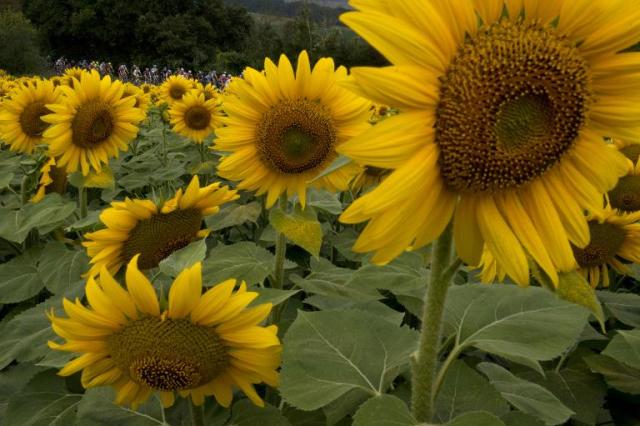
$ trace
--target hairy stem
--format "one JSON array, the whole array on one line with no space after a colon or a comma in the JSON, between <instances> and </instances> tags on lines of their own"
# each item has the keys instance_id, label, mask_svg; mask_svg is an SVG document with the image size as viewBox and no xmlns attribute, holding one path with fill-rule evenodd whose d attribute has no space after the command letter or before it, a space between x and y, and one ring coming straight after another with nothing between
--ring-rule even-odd
<instances>
[{"instance_id":1,"label":"hairy stem","mask_svg":"<svg viewBox=\"0 0 640 426\"><path fill-rule=\"evenodd\" d=\"M434 412L435 390L434 383L438 361L438 356L441 336L442 320L446 296L451 279L457 268L454 264L447 268L450 262L452 249L452 227L450 224L435 244L432 253L431 272L424 307L419 345L416 359L413 365L412 388L412 411L415 418L421 422L431 422Z\"/></svg>"}]
</instances>

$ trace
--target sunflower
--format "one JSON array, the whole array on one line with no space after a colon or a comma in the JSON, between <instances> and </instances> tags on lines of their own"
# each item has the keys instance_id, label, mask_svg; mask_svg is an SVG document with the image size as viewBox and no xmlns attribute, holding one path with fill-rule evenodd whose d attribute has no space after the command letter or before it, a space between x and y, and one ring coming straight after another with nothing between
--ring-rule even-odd
<instances>
[{"instance_id":1,"label":"sunflower","mask_svg":"<svg viewBox=\"0 0 640 426\"><path fill-rule=\"evenodd\" d=\"M424 0L394 2L351 0L356 11L343 14L341 19L382 53L394 65L384 68L353 68L350 88L359 94L400 110L400 114L386 118L368 131L337 148L339 152L367 165L394 169L393 173L375 189L353 203L340 218L346 223L369 222L355 244L355 252L375 251L374 262L385 263L399 255L407 246L420 247L430 243L442 233L453 217L457 253L467 264L478 265L485 243L509 276L522 285L529 282L528 255L557 283L558 271L572 271L576 266L570 242L579 247L587 246L590 232L583 210L600 211L603 196L628 169L625 157L608 147L602 137L630 138L640 130L640 53L619 53L640 39L640 10L634 2L573 0L486 0L451 2Z\"/></svg>"},{"instance_id":2,"label":"sunflower","mask_svg":"<svg viewBox=\"0 0 640 426\"><path fill-rule=\"evenodd\" d=\"M190 139L199 144L208 136L220 125L221 114L220 105L221 105L220 98L210 98L208 101L203 93L198 89L193 89L183 96L182 100L174 102L169 108L170 121L173 131Z\"/></svg>"},{"instance_id":3,"label":"sunflower","mask_svg":"<svg viewBox=\"0 0 640 426\"><path fill-rule=\"evenodd\" d=\"M317 178L337 157L336 148L350 138L359 134L369 126L368 121L370 103L342 88L338 83L347 80L347 71L343 66L334 71L334 62L328 58L319 59L312 72L307 53L303 51L299 56L295 77L291 63L283 54L277 67L270 59L265 59L265 74L248 67L244 73L245 78L236 80L233 84L233 94L225 95L223 107L228 116L225 120L226 127L217 129L215 142L217 150L232 152L220 162L218 173L229 180L240 181L238 188L255 191L260 195L267 192L267 207L271 206L284 191L289 195L297 194L303 206L306 199L306 189L310 181L319 178L312 185L336 191L346 189L350 180L360 167L353 165L341 168L325 176Z\"/></svg>"},{"instance_id":4,"label":"sunflower","mask_svg":"<svg viewBox=\"0 0 640 426\"><path fill-rule=\"evenodd\" d=\"M75 81L80 82L84 74L88 73L88 71L84 69L77 67L72 67L65 69L65 70L62 76L64 82L67 86L74 87Z\"/></svg>"},{"instance_id":5,"label":"sunflower","mask_svg":"<svg viewBox=\"0 0 640 426\"><path fill-rule=\"evenodd\" d=\"M91 259L91 268L88 275L95 276L103 266L115 274L122 265L140 253L140 268L145 269L156 267L159 262L175 251L184 247L196 239L206 237L210 231L201 227L203 218L218 212L220 205L238 198L236 191L216 183L201 188L198 177L194 176L185 192L179 189L173 198L165 202L161 207L151 200L132 200L128 198L121 202L112 202L111 207L104 210L100 216L101 222L106 225L106 229L86 234L87 241L83 242Z\"/></svg>"},{"instance_id":6,"label":"sunflower","mask_svg":"<svg viewBox=\"0 0 640 426\"><path fill-rule=\"evenodd\" d=\"M640 221L640 212L630 213L621 213L607 206L603 211L596 214L589 214L588 222L591 238L589 244L583 248L573 247L574 254L581 272L595 289L601 281L606 288L609 284L608 265L616 271L621 274L630 274L630 270L622 261L630 263L640 263L640 224L636 222Z\"/></svg>"},{"instance_id":7,"label":"sunflower","mask_svg":"<svg viewBox=\"0 0 640 426\"><path fill-rule=\"evenodd\" d=\"M504 281L506 275L504 269L500 267L492 253L485 246L483 251L479 265L475 267L482 269L480 270L479 277L482 283L493 283L496 279L500 282Z\"/></svg>"},{"instance_id":8,"label":"sunflower","mask_svg":"<svg viewBox=\"0 0 640 426\"><path fill-rule=\"evenodd\" d=\"M41 118L52 125L42 134L49 145L49 155L57 157L57 163L71 173L81 169L83 175L87 175L92 167L99 173L103 164L107 164L110 157L117 157L120 150L126 151L130 140L136 137L138 129L137 124L146 117L141 109L133 107L136 101L133 97L123 97L124 85L118 81L112 82L109 76L101 78L96 70L83 73L81 80L73 88L60 87L66 96L59 102L46 107L54 112Z\"/></svg>"},{"instance_id":9,"label":"sunflower","mask_svg":"<svg viewBox=\"0 0 640 426\"><path fill-rule=\"evenodd\" d=\"M125 83L123 98L130 96L134 97L136 101L134 107L138 108L146 113L149 107L150 100L150 96L137 86L131 83Z\"/></svg>"},{"instance_id":10,"label":"sunflower","mask_svg":"<svg viewBox=\"0 0 640 426\"><path fill-rule=\"evenodd\" d=\"M629 160L627 174L621 178L613 189L608 192L608 198L611 206L623 212L631 212L640 211L640 164L639 160L640 154L640 144L632 144L616 139L613 145Z\"/></svg>"},{"instance_id":11,"label":"sunflower","mask_svg":"<svg viewBox=\"0 0 640 426\"><path fill-rule=\"evenodd\" d=\"M57 167L56 164L55 158L49 157L40 170L41 175L37 192L31 197L30 202L37 203L42 200L47 193L55 192L61 194L63 194L65 190L67 182L67 174L64 168Z\"/></svg>"},{"instance_id":12,"label":"sunflower","mask_svg":"<svg viewBox=\"0 0 640 426\"><path fill-rule=\"evenodd\" d=\"M170 105L182 99L184 95L194 88L193 82L186 78L178 75L168 77L160 87L161 97Z\"/></svg>"},{"instance_id":13,"label":"sunflower","mask_svg":"<svg viewBox=\"0 0 640 426\"><path fill-rule=\"evenodd\" d=\"M213 84L209 83L206 85L199 84L198 86L198 90L204 95L206 101L207 100L214 99L219 97L220 93L216 87Z\"/></svg>"},{"instance_id":14,"label":"sunflower","mask_svg":"<svg viewBox=\"0 0 640 426\"><path fill-rule=\"evenodd\" d=\"M3 109L0 115L0 138L10 145L10 150L30 154L34 151L35 147L43 141L43 133L50 125L41 118L52 112L46 105L58 102L60 98L60 93L50 81L40 81L36 85L18 86L12 93L11 98L3 102Z\"/></svg>"},{"instance_id":15,"label":"sunflower","mask_svg":"<svg viewBox=\"0 0 640 426\"><path fill-rule=\"evenodd\" d=\"M117 392L116 403L136 407L157 391L164 407L173 405L176 391L181 397L190 397L194 405L202 405L206 396L213 396L221 406L228 407L233 399L233 387L239 387L255 405L265 406L253 385L263 382L273 387L277 387L281 348L276 326L263 327L259 325L271 312L272 304L263 304L250 308L246 308L259 294L248 292L244 281L234 293L235 279L222 282L202 294L201 263L181 271L174 281L169 291L167 309L162 312L154 287L137 268L137 255L129 262L126 273L126 291L103 267L98 282L90 278L85 289L90 307L85 307L77 298L74 304L65 298L62 303L68 318L57 318L52 311L48 315L54 331L67 342L61 344L50 341L49 348L83 354L64 365L58 375L69 376L82 370L81 382L84 387L113 386Z\"/></svg>"},{"instance_id":16,"label":"sunflower","mask_svg":"<svg viewBox=\"0 0 640 426\"><path fill-rule=\"evenodd\" d=\"M390 174L391 170L369 166L365 166L353 179L350 184L350 189L355 192L358 192L372 188L378 185Z\"/></svg>"}]
</instances>

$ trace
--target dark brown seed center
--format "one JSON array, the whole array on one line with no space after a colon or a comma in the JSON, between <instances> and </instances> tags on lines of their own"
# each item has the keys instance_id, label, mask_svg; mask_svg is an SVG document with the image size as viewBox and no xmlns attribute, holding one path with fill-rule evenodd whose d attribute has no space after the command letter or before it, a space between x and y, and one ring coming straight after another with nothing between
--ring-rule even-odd
<instances>
[{"instance_id":1,"label":"dark brown seed center","mask_svg":"<svg viewBox=\"0 0 640 426\"><path fill-rule=\"evenodd\" d=\"M625 233L623 229L611 223L599 223L596 221L589 221L590 238L590 242L585 248L581 249L574 246L573 249L574 255L580 267L593 267L602 265L613 259L625 240Z\"/></svg>"},{"instance_id":2,"label":"dark brown seed center","mask_svg":"<svg viewBox=\"0 0 640 426\"><path fill-rule=\"evenodd\" d=\"M257 127L258 151L263 162L268 167L278 172L288 174L297 174L323 166L335 159L336 130L329 114L319 103L306 100L297 100L282 102L265 113Z\"/></svg>"},{"instance_id":3,"label":"dark brown seed center","mask_svg":"<svg viewBox=\"0 0 640 426\"><path fill-rule=\"evenodd\" d=\"M109 106L101 102L90 102L85 104L80 105L72 122L72 141L74 145L83 148L94 148L99 145L110 137L114 130L114 120Z\"/></svg>"},{"instance_id":4,"label":"dark brown seed center","mask_svg":"<svg viewBox=\"0 0 640 426\"><path fill-rule=\"evenodd\" d=\"M439 166L445 183L451 190L458 192L491 192L518 187L540 176L557 162L573 145L583 125L590 100L589 76L587 64L575 47L570 45L552 29L535 24L513 23L504 20L485 29L465 43L452 62L442 81L436 121L436 141L440 148Z\"/></svg>"},{"instance_id":5,"label":"dark brown seed center","mask_svg":"<svg viewBox=\"0 0 640 426\"><path fill-rule=\"evenodd\" d=\"M127 262L137 254L141 254L138 261L140 269L147 269L155 267L164 259L174 252L186 246L194 240L201 227L202 215L200 211L196 209L177 210L167 214L155 214L149 219L140 221L129 234L129 238L124 242L121 254L122 261Z\"/></svg>"}]
</instances>

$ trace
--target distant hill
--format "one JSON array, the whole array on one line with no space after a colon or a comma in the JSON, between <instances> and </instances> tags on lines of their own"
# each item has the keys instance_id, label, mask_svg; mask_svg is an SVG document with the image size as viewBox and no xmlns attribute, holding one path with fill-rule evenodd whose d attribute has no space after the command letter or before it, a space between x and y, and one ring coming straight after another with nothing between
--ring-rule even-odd
<instances>
[{"instance_id":1,"label":"distant hill","mask_svg":"<svg viewBox=\"0 0 640 426\"><path fill-rule=\"evenodd\" d=\"M335 25L339 23L338 18L342 13L348 10L347 0L307 0L306 2L302 0L224 0L226 5L244 7L250 12L262 15L293 18L299 15L301 11L306 5L310 18L314 21L327 23L331 25Z\"/></svg>"},{"instance_id":2,"label":"distant hill","mask_svg":"<svg viewBox=\"0 0 640 426\"><path fill-rule=\"evenodd\" d=\"M320 6L328 7L333 8L345 8L345 9L349 8L348 4L348 0L308 0L309 3L314 3ZM285 2L290 3L295 2L300 0L284 0Z\"/></svg>"}]
</instances>

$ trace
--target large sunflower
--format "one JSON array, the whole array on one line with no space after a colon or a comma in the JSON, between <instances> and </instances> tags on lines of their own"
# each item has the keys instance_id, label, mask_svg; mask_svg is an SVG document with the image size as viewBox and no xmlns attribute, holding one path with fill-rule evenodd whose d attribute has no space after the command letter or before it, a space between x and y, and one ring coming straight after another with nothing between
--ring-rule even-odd
<instances>
[{"instance_id":1,"label":"large sunflower","mask_svg":"<svg viewBox=\"0 0 640 426\"><path fill-rule=\"evenodd\" d=\"M116 201L101 213L100 219L107 228L84 235L87 241L83 242L91 259L91 268L88 275L95 276L103 266L113 273L117 272L121 266L140 253L140 268L147 269L157 266L159 262L175 251L184 247L196 239L206 237L210 230L201 229L203 217L218 213L221 204L238 198L237 192L217 183L200 188L198 176L194 176L186 190L179 189L174 197L160 206L151 200L132 200L128 198L123 202Z\"/></svg>"},{"instance_id":2,"label":"large sunflower","mask_svg":"<svg viewBox=\"0 0 640 426\"><path fill-rule=\"evenodd\" d=\"M640 10L635 3L621 0L490 0L464 1L408 0L392 2L377 0L351 0L356 11L343 14L341 19L382 53L394 64L385 68L354 68L352 91L400 110L400 114L383 120L366 133L338 147L338 151L367 165L395 170L377 189L354 202L341 217L345 223L369 222L354 247L354 251L375 251L375 262L388 262L409 246L422 247L439 236L453 217L455 242L459 256L470 265L478 264L485 244L512 279L524 285L529 279L527 256L533 258L556 283L558 271L572 271L576 267L570 243L582 248L589 242L589 229L583 210L599 211L603 196L627 170L626 158L604 144L603 136L629 138L640 131L640 53L618 53L640 40Z\"/></svg>"},{"instance_id":3,"label":"large sunflower","mask_svg":"<svg viewBox=\"0 0 640 426\"><path fill-rule=\"evenodd\" d=\"M103 268L98 282L90 278L85 289L90 307L84 307L80 301L63 300L64 309L69 318L58 318L50 311L49 316L54 331L67 342L60 344L49 341L51 349L73 352L83 354L68 363L60 370L59 375L68 376L82 370L81 381L83 387L112 386L117 390L116 403L136 407L147 399L153 392L158 392L163 405L167 407L173 405L176 391L182 397L190 397L195 405L202 405L206 396L213 395L220 405L228 408L233 398L233 386L240 388L255 405L264 406L263 402L252 385L263 382L274 387L278 385L278 369L281 349L276 326L263 327L259 325L271 311L271 304L264 304L251 308L246 308L259 294L247 291L244 281L234 293L235 279L222 282L202 294L201 264L197 263L178 274L169 291L167 309L162 312L153 286L137 268L137 255L129 263L126 273L126 290Z\"/></svg>"},{"instance_id":4,"label":"large sunflower","mask_svg":"<svg viewBox=\"0 0 640 426\"><path fill-rule=\"evenodd\" d=\"M193 81L179 75L177 75L168 77L160 87L161 97L170 105L177 101L180 101L184 96L187 93L194 88Z\"/></svg>"},{"instance_id":5,"label":"large sunflower","mask_svg":"<svg viewBox=\"0 0 640 426\"><path fill-rule=\"evenodd\" d=\"M221 124L221 98L214 97L207 100L204 93L199 89L193 89L183 96L182 100L174 102L170 107L170 121L173 131L190 139L197 143L202 143L205 138L212 134L216 127Z\"/></svg>"},{"instance_id":6,"label":"large sunflower","mask_svg":"<svg viewBox=\"0 0 640 426\"><path fill-rule=\"evenodd\" d=\"M589 244L583 248L573 247L574 254L581 272L594 288L601 282L605 287L609 285L608 265L621 274L630 274L630 269L621 261L623 260L629 263L640 263L640 224L636 222L640 221L640 212L630 213L620 213L614 209L607 207L603 212L590 215L588 224L591 237Z\"/></svg>"},{"instance_id":7,"label":"large sunflower","mask_svg":"<svg viewBox=\"0 0 640 426\"><path fill-rule=\"evenodd\" d=\"M343 66L335 70L333 61L328 58L319 59L312 71L306 51L299 54L296 75L287 57L282 55L277 66L270 60L266 58L264 74L249 67L244 71L244 79L234 80L232 93L225 96L223 107L228 116L224 121L227 126L216 130L216 149L232 153L221 160L217 173L228 179L240 182L237 188L255 191L260 195L267 192L267 207L271 206L284 191L289 195L297 194L304 206L307 185L337 158L336 148L348 139L357 135L368 127L369 102L342 88L338 83L347 80L347 71ZM313 185L333 190L344 190L359 167L351 165L337 170L316 180Z\"/></svg>"},{"instance_id":8,"label":"large sunflower","mask_svg":"<svg viewBox=\"0 0 640 426\"><path fill-rule=\"evenodd\" d=\"M31 154L37 145L42 143L43 133L50 125L41 118L52 112L46 105L58 102L61 94L50 81L39 81L34 85L20 85L11 93L11 98L3 102L3 108L0 114L0 138L10 145L10 150Z\"/></svg>"},{"instance_id":9,"label":"large sunflower","mask_svg":"<svg viewBox=\"0 0 640 426\"><path fill-rule=\"evenodd\" d=\"M100 173L103 164L108 163L110 157L117 157L120 150L127 151L129 142L136 137L138 130L137 124L146 117L141 109L134 107L137 100L133 97L122 97L124 88L123 84L118 81L112 82L109 76L101 78L96 70L83 73L81 80L73 87L60 87L66 96L58 103L46 105L53 113L41 118L52 125L44 133L45 142L49 143L50 155L57 157L57 163L71 173L81 169L83 175L87 175L92 167Z\"/></svg>"}]
</instances>

